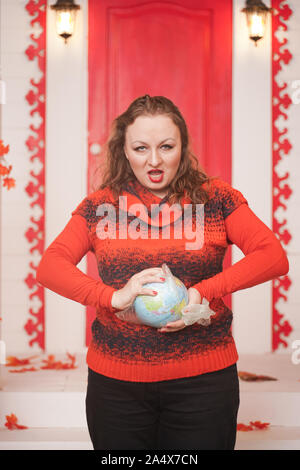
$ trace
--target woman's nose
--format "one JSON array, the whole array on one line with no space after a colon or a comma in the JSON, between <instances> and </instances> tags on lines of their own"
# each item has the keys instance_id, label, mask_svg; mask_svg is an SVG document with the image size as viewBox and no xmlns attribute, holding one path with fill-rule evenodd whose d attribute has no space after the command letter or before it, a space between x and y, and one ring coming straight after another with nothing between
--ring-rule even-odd
<instances>
[{"instance_id":1,"label":"woman's nose","mask_svg":"<svg viewBox=\"0 0 300 470\"><path fill-rule=\"evenodd\" d=\"M156 149L152 149L149 158L150 163L154 165L161 162L162 159L160 155L158 150Z\"/></svg>"}]
</instances>

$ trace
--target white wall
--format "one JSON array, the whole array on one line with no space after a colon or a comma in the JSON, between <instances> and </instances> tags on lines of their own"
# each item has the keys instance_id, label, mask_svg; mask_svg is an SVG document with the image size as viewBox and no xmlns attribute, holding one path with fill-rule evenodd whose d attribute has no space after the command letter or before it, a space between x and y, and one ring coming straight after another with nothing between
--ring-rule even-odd
<instances>
[{"instance_id":1,"label":"white wall","mask_svg":"<svg viewBox=\"0 0 300 470\"><path fill-rule=\"evenodd\" d=\"M24 280L28 274L29 258L29 246L24 234L28 227L28 222L33 213L29 206L30 201L24 190L29 180L29 172L32 168L25 142L29 134L29 126L32 122L25 96L29 89L29 79L39 77L36 63L28 61L24 53L29 43L30 19L25 9L26 0L1 0L1 48L2 74L7 86L7 103L2 106L3 119L2 134L5 143L11 145L8 160L12 165L17 187L8 191L2 189L1 224L2 247L1 252L1 315L3 319L3 331L9 354L33 351L28 345L29 339L23 328L29 316L28 310L32 305L29 301L29 292ZM46 152L46 247L57 236L69 219L71 212L86 194L87 126L87 0L76 1L84 8L79 12L75 35L66 46L55 34L53 13L49 8L47 25ZM233 186L242 191L252 210L271 228L271 177L272 173L271 134L271 77L270 22L265 37L256 48L248 38L244 14L239 11L246 3L242 0L234 0L233 63ZM300 271L295 262L299 256L299 224L296 213L300 205L299 171L300 167L298 157L300 145L300 140L298 128L300 105L295 104L288 110L289 122L281 124L289 126L289 135L293 148L280 167L281 172L290 171L289 181L294 193L287 203L288 208L281 217L287 217L289 229L293 238L287 249L290 261L290 276L293 284L288 292L288 303L282 303L282 310L293 325L294 331L287 342L300 338L300 321L297 314L300 301L296 286ZM234 334L239 352L265 352L271 349L271 282L233 294ZM85 325L84 319L85 307L45 290L46 322L46 345L49 352L80 351L84 350ZM300 44L299 40L300 6L298 0L288 0L295 13L288 23L289 27L288 36L294 58L281 74L282 80L291 82L300 78ZM235 247L232 260L237 261L243 254ZM85 260L78 267L85 270Z\"/></svg>"}]
</instances>

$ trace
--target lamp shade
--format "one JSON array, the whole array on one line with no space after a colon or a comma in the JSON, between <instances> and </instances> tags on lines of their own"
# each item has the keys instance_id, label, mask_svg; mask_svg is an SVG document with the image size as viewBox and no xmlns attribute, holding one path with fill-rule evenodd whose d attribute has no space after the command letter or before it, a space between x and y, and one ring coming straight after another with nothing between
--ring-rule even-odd
<instances>
[{"instance_id":1,"label":"lamp shade","mask_svg":"<svg viewBox=\"0 0 300 470\"><path fill-rule=\"evenodd\" d=\"M267 7L261 0L247 0L246 7L241 10L246 13L247 23L249 34L250 39L254 41L256 46L258 41L264 37L266 25L267 17L267 13L272 12L272 8Z\"/></svg>"},{"instance_id":2,"label":"lamp shade","mask_svg":"<svg viewBox=\"0 0 300 470\"><path fill-rule=\"evenodd\" d=\"M55 10L56 14L56 28L57 34L61 37L65 39L65 44L69 38L74 34L77 10L81 7L78 5L74 4L74 0L57 0L56 4L52 5L51 9Z\"/></svg>"}]
</instances>

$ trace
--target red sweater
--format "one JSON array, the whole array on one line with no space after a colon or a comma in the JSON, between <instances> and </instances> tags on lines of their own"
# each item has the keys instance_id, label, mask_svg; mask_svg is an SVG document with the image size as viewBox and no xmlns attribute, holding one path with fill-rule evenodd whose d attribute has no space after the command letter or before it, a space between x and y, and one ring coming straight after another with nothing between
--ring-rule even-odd
<instances>
[{"instance_id":1,"label":"red sweater","mask_svg":"<svg viewBox=\"0 0 300 470\"><path fill-rule=\"evenodd\" d=\"M66 226L44 253L37 270L37 281L42 285L61 295L85 305L96 307L96 317L92 326L92 340L87 353L87 365L95 371L113 378L130 381L148 382L192 376L224 368L236 362L238 357L231 331L232 312L222 300L223 296L270 280L287 273L289 269L288 259L280 243L272 232L250 209L247 201L241 193L220 179L214 179L212 183L208 201L204 207L204 245L199 249L187 249L185 234L179 239L174 236L174 224L178 216L171 217L169 238L162 239L162 220L150 219L151 204L169 205L166 198L162 199L154 195L136 181L128 185L122 196L126 196L127 207L114 200L109 189L99 190L86 197L72 213L72 217ZM113 292L123 287L133 274L151 267L160 267L165 262L175 276L182 280L187 288L194 287L210 302L210 308L216 312L207 328L196 323L177 332L161 333L152 327L124 322L113 314L118 311L110 305ZM141 204L148 209L139 214L140 238L120 237L119 215L126 216L125 227L137 220L137 215L131 214L132 204ZM107 213L100 215L96 208L107 202L113 210L109 218L113 222L116 214L116 234L112 231L106 239L99 238L99 222L107 220ZM75 267L88 251L92 251L96 257L100 279L94 280ZM229 244L236 244L246 256L227 269L222 270L222 263ZM157 227L159 238L151 239L151 225ZM181 204L187 204L191 202L186 196ZM195 223L195 212L190 222Z\"/></svg>"}]
</instances>

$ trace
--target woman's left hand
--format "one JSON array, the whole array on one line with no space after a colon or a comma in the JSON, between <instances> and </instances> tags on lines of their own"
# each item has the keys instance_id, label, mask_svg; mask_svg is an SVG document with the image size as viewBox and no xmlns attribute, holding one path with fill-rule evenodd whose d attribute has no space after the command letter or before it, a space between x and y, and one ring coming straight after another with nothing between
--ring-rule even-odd
<instances>
[{"instance_id":1,"label":"woman's left hand","mask_svg":"<svg viewBox=\"0 0 300 470\"><path fill-rule=\"evenodd\" d=\"M173 332L178 331L185 328L186 326L183 320L181 319L167 324L163 327L159 329L158 328L158 332ZM191 304L200 304L202 300L200 294L197 289L191 287L191 288L188 289L188 293L189 299L188 303L186 307L187 307Z\"/></svg>"}]
</instances>

